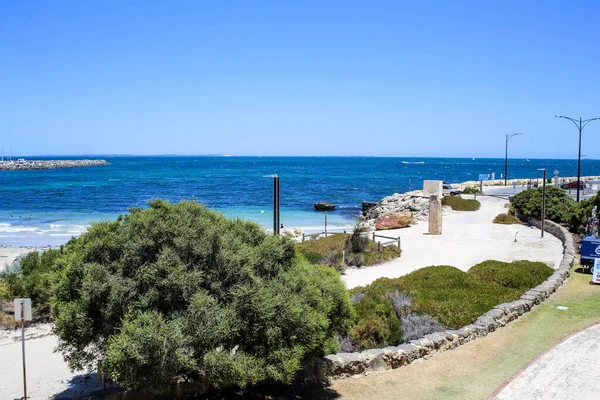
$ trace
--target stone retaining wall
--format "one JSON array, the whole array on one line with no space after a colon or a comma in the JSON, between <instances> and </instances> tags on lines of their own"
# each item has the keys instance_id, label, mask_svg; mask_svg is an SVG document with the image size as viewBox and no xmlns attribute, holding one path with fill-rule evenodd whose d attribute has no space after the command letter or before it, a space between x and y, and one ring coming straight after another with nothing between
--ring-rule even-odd
<instances>
[{"instance_id":1,"label":"stone retaining wall","mask_svg":"<svg viewBox=\"0 0 600 400\"><path fill-rule=\"evenodd\" d=\"M353 375L398 368L421 358L427 358L438 352L452 349L486 335L518 318L542 302L558 289L569 276L571 267L576 256L576 252L572 236L566 229L551 221L546 220L544 230L560 239L564 248L562 261L557 269L545 282L526 292L518 300L508 303L499 304L480 317L472 324L457 330L448 330L427 335L410 343L378 349L371 349L356 353L340 353L324 357L319 364L318 372L320 379L336 379L345 378ZM531 219L526 221L539 228L542 224L536 220Z\"/></svg>"}]
</instances>

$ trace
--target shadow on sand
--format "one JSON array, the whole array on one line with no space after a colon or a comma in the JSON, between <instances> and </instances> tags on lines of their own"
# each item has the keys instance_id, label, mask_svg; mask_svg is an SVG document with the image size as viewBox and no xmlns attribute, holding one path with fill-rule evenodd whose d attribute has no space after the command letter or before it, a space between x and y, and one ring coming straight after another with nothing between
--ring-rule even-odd
<instances>
[{"instance_id":1,"label":"shadow on sand","mask_svg":"<svg viewBox=\"0 0 600 400\"><path fill-rule=\"evenodd\" d=\"M111 388L107 383L107 388L103 390L97 374L87 374L74 376L69 382L69 388L55 395L52 399L103 400L169 400L173 399L184 400L218 400L225 399L240 400L244 399L255 400L285 400L289 399L298 400L310 399L321 400L329 400L338 399L339 395L327 386L320 384L306 384L284 385L280 384L262 385L244 389L230 389L214 390L203 393L197 393L187 390L183 393L175 387L159 392L147 389L127 391L121 390L114 384Z\"/></svg>"}]
</instances>

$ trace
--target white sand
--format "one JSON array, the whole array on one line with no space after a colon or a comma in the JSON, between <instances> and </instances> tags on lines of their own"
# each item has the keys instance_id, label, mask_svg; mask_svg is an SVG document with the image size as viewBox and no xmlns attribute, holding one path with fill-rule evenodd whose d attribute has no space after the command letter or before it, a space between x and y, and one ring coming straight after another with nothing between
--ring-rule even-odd
<instances>
[{"instance_id":1,"label":"white sand","mask_svg":"<svg viewBox=\"0 0 600 400\"><path fill-rule=\"evenodd\" d=\"M48 246L44 247L23 246L25 247L0 246L0 271L4 270L8 266L9 266L20 256L26 254L30 252L38 251L39 252L47 250L53 247Z\"/></svg>"},{"instance_id":2,"label":"white sand","mask_svg":"<svg viewBox=\"0 0 600 400\"><path fill-rule=\"evenodd\" d=\"M377 266L347 270L343 278L348 288L365 285L380 277L388 277L393 278L405 275L417 269L433 265L451 265L465 271L478 263L487 260L511 261L524 259L532 261L542 261L558 269L562 256L562 244L556 237L546 233L544 239L540 238L540 230L526 225L501 225L492 223L493 218L498 214L506 212L506 200L490 197L480 196L481 208L474 212L453 212L444 214L442 236L427 236L428 225L425 221L407 228L377 232L383 235L394 237L400 236L402 241L402 257ZM515 234L518 230L517 243L514 242Z\"/></svg>"},{"instance_id":3,"label":"white sand","mask_svg":"<svg viewBox=\"0 0 600 400\"><path fill-rule=\"evenodd\" d=\"M349 288L367 284L380 277L397 277L429 265L452 265L466 271L472 266L487 259L506 261L522 259L541 261L558 266L562 253L562 246L559 240L548 234L541 240L539 230L522 225L498 225L491 222L494 216L505 211L504 205L507 201L494 198L480 197L482 208L476 212L453 212L444 215L442 236L428 236L426 222L400 230L386 231L385 235L402 237L403 257L378 266L349 269L343 278ZM27 351L29 393L32 399L46 399L61 392L61 397L78 396L100 388L95 374L88 378L70 372L60 354L52 352L57 344L57 337L51 334L49 324L27 329L32 338L26 341ZM15 399L22 397L21 345L18 332L8 333L0 331L0 399ZM0 254L9 259L30 248L6 248L0 248ZM518 242L514 244L514 234L518 230Z\"/></svg>"},{"instance_id":4,"label":"white sand","mask_svg":"<svg viewBox=\"0 0 600 400\"><path fill-rule=\"evenodd\" d=\"M46 336L26 340L27 382L28 398L34 400L48 399L55 395L61 394L56 398L78 397L102 388L95 375L85 375L81 373L71 373L61 354L53 352L58 343L57 337L48 333L52 330L50 324L44 324L31 328L26 328L26 336L34 336L39 333ZM23 383L22 354L20 336L20 330L12 331L9 338L5 337L0 340L0 399L19 399L23 397Z\"/></svg>"}]
</instances>

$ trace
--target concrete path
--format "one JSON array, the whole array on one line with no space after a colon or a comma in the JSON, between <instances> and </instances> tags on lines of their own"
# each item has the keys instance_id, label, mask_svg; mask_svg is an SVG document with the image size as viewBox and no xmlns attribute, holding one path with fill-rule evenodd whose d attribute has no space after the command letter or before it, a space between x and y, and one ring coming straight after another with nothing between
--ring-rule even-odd
<instances>
[{"instance_id":1,"label":"concrete path","mask_svg":"<svg viewBox=\"0 0 600 400\"><path fill-rule=\"evenodd\" d=\"M376 266L347 270L343 278L348 288L369 284L376 279L382 277L395 278L409 273L420 268L433 265L452 265L464 271L481 262L490 259L509 262L519 260L541 261L557 268L562 258L562 244L557 238L547 233L542 240L539 229L523 225L501 225L492 223L494 216L507 211L506 205L508 201L500 198L484 196L477 198L482 203L479 211L452 212L443 214L443 235L431 236L427 234L428 227L427 222L420 222L408 228L384 231L383 235L394 237L400 236L402 241L402 257ZM517 242L513 241L517 232Z\"/></svg>"},{"instance_id":2,"label":"concrete path","mask_svg":"<svg viewBox=\"0 0 600 400\"><path fill-rule=\"evenodd\" d=\"M507 400L540 400L544 399L565 400L591 400L600 398L600 324L596 324L573 335L537 357L499 389L490 399Z\"/></svg>"}]
</instances>

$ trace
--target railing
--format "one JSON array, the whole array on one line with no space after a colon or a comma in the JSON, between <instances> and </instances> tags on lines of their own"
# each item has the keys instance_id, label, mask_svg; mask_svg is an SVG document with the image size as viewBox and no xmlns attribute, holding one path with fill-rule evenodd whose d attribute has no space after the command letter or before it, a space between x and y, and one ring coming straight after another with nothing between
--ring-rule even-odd
<instances>
[{"instance_id":1,"label":"railing","mask_svg":"<svg viewBox=\"0 0 600 400\"><path fill-rule=\"evenodd\" d=\"M376 238L389 239L389 240L384 242L380 241L377 242L378 244L378 251L381 252L381 248L382 244L384 246L393 244L397 244L400 254L401 252L401 238L400 236L396 237L393 237L381 235L376 234L376 232L373 232L372 237L372 241L376 241Z\"/></svg>"}]
</instances>

